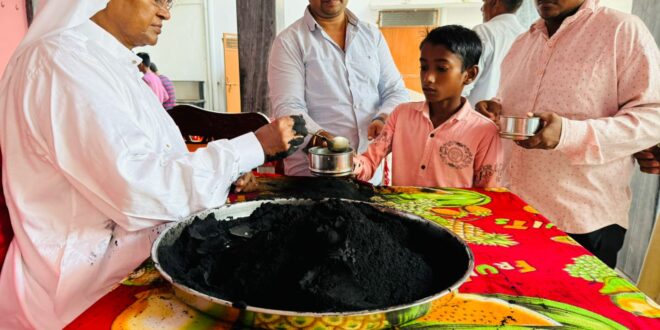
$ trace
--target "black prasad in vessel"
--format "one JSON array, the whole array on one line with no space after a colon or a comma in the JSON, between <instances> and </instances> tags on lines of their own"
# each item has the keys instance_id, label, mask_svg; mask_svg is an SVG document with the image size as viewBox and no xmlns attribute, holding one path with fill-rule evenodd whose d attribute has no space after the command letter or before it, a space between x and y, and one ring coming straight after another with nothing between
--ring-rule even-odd
<instances>
[{"instance_id":1,"label":"black prasad in vessel","mask_svg":"<svg viewBox=\"0 0 660 330\"><path fill-rule=\"evenodd\" d=\"M454 284L466 270L467 265L460 265L467 257L467 252L458 241L429 230L430 223L412 221L392 213L382 211L366 203L330 200L306 205L274 204L270 203L263 204L248 217L227 221L216 221L212 214L205 220L197 219L187 226L172 246L160 246L158 253L161 265L176 281L200 292L226 300L263 308L304 312L338 312L375 309L410 303L436 293Z\"/></svg>"}]
</instances>

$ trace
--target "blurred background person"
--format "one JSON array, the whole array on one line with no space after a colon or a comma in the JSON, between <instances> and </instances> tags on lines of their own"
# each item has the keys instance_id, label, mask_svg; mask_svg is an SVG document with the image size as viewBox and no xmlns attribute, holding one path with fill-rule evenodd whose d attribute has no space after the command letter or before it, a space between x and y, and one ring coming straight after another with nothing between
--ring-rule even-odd
<instances>
[{"instance_id":1,"label":"blurred background person","mask_svg":"<svg viewBox=\"0 0 660 330\"><path fill-rule=\"evenodd\" d=\"M169 98L168 94L163 85L160 78L154 73L150 69L150 56L146 53L142 52L137 54L143 61L138 65L139 70L143 73L143 79L153 92L154 92L161 104L165 102Z\"/></svg>"},{"instance_id":2,"label":"blurred background person","mask_svg":"<svg viewBox=\"0 0 660 330\"><path fill-rule=\"evenodd\" d=\"M151 62L149 67L151 71L159 77L169 97L164 103L163 101L163 107L167 110L172 109L176 104L175 88L171 80L167 76L160 74L156 65L154 62Z\"/></svg>"}]
</instances>

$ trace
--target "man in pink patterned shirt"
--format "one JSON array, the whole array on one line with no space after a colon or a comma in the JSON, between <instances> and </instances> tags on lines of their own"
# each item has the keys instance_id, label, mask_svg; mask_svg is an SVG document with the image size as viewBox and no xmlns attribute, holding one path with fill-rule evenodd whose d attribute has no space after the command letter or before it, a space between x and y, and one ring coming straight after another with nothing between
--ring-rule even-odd
<instances>
[{"instance_id":1,"label":"man in pink patterned shirt","mask_svg":"<svg viewBox=\"0 0 660 330\"><path fill-rule=\"evenodd\" d=\"M512 147L510 159L511 188L611 267L616 266L616 255L623 243L631 199L629 183L634 168L632 154L660 143L660 53L649 31L637 17L600 6L597 0L535 0L541 19L516 41L502 64L503 73L497 99L476 104L478 110L494 119L501 113L522 116L531 112L542 118L546 125L535 136Z\"/></svg>"},{"instance_id":2,"label":"man in pink patterned shirt","mask_svg":"<svg viewBox=\"0 0 660 330\"><path fill-rule=\"evenodd\" d=\"M435 187L488 187L499 186L502 156L496 125L484 116L474 111L466 98L461 97L462 87L473 82L478 72L477 64L481 53L481 42L476 32L460 26L450 25L432 30L421 44L420 75L426 102L405 103L398 106L388 118L380 134L369 146L365 153L355 158L355 173L360 180L370 179L381 160L392 152L392 181L394 185L405 185Z\"/></svg>"}]
</instances>

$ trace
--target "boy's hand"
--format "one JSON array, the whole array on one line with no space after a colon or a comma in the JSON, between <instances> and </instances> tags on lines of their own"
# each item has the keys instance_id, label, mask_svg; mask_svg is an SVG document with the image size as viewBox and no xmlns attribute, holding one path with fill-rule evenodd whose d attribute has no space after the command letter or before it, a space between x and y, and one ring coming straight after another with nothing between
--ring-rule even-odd
<instances>
[{"instance_id":1,"label":"boy's hand","mask_svg":"<svg viewBox=\"0 0 660 330\"><path fill-rule=\"evenodd\" d=\"M388 117L388 115L384 114L382 114L372 120L368 128L368 140L370 141L376 138L381 132L382 131L386 121Z\"/></svg>"},{"instance_id":2,"label":"boy's hand","mask_svg":"<svg viewBox=\"0 0 660 330\"><path fill-rule=\"evenodd\" d=\"M355 152L352 154L353 162L353 168L352 175L354 176L358 176L361 174L362 170L362 165L357 154Z\"/></svg>"},{"instance_id":3,"label":"boy's hand","mask_svg":"<svg viewBox=\"0 0 660 330\"><path fill-rule=\"evenodd\" d=\"M659 144L651 148L646 149L636 153L633 155L637 160L640 166L640 171L651 174L660 174L660 144Z\"/></svg>"},{"instance_id":4,"label":"boy's hand","mask_svg":"<svg viewBox=\"0 0 660 330\"><path fill-rule=\"evenodd\" d=\"M516 144L527 149L554 149L558 144L560 140L562 127L562 117L561 117L554 113L545 112L545 113L536 114L528 113L528 117L536 116L540 118L543 124L543 128L538 133L526 140L516 141Z\"/></svg>"},{"instance_id":5,"label":"boy's hand","mask_svg":"<svg viewBox=\"0 0 660 330\"><path fill-rule=\"evenodd\" d=\"M499 122L499 117L502 111L502 107L500 103L490 100L479 101L475 106L475 110L490 119L499 127L500 123Z\"/></svg>"}]
</instances>

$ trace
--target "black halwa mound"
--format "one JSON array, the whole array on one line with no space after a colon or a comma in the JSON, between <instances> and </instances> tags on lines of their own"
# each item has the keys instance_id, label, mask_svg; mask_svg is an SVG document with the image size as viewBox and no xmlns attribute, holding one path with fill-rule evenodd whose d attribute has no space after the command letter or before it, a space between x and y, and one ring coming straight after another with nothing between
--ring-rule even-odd
<instances>
[{"instance_id":1,"label":"black halwa mound","mask_svg":"<svg viewBox=\"0 0 660 330\"><path fill-rule=\"evenodd\" d=\"M413 222L392 214L382 212L368 204L332 200L308 205L287 205L267 203L259 207L249 217L228 221L203 220L197 219L184 230L178 240L171 246L161 246L159 252L161 265L176 281L206 294L227 300L270 309L315 312L333 312L375 309L409 303L430 295L450 285L460 277L460 271L444 271L441 259L447 262L444 252L460 250L459 243L443 241L429 235L426 229L430 224ZM251 237L243 237L236 234L248 233ZM448 251L442 245L453 244Z\"/></svg>"}]
</instances>

